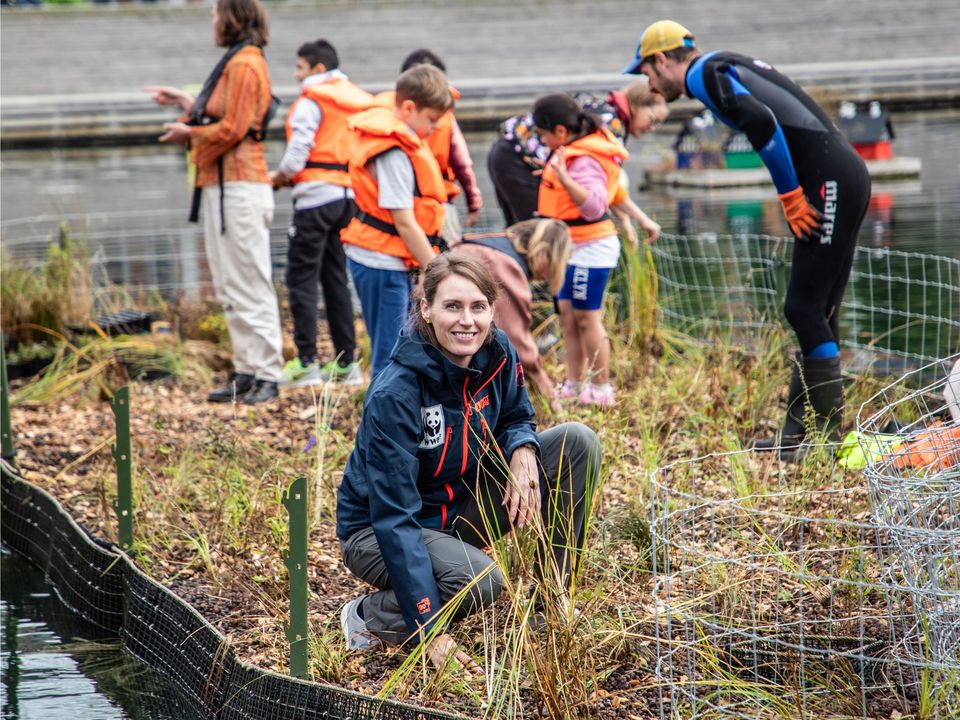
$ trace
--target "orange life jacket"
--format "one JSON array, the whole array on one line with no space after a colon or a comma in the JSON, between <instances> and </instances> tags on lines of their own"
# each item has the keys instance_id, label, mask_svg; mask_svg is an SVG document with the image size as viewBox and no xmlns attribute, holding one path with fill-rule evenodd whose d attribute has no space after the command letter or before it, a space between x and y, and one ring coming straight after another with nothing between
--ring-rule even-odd
<instances>
[{"instance_id":1,"label":"orange life jacket","mask_svg":"<svg viewBox=\"0 0 960 720\"><path fill-rule=\"evenodd\" d=\"M573 243L581 243L616 234L616 228L608 213L594 221L583 221L577 205L558 179L555 169L548 164L541 177L538 199L538 216L563 220L568 225ZM618 190L622 162L629 156L622 144L605 127L565 145L564 152L567 166L575 157L588 156L598 161L605 172L608 205L613 203Z\"/></svg>"},{"instance_id":2,"label":"orange life jacket","mask_svg":"<svg viewBox=\"0 0 960 720\"><path fill-rule=\"evenodd\" d=\"M288 143L292 135L291 119L297 104L304 101L313 101L319 106L322 113L322 120L317 130L309 157L305 168L291 179L294 184L306 182L323 182L343 187L351 187L347 164L348 149L352 134L347 125L348 119L355 114L374 106L374 99L371 94L361 89L344 77L328 82L319 83L306 87L287 115L286 134Z\"/></svg>"},{"instance_id":3,"label":"orange life jacket","mask_svg":"<svg viewBox=\"0 0 960 720\"><path fill-rule=\"evenodd\" d=\"M456 178L450 163L450 153L452 138L454 117L452 108L442 115L438 121L434 132L426 138L426 142L437 160L443 177L449 203L461 192L460 188L456 183ZM395 91L385 91L375 95L375 101L379 104L392 109L395 105ZM460 92L451 86L450 91L455 100L460 99Z\"/></svg>"},{"instance_id":4,"label":"orange life jacket","mask_svg":"<svg viewBox=\"0 0 960 720\"><path fill-rule=\"evenodd\" d=\"M422 140L411 133L407 125L395 116L392 109L375 107L351 117L347 124L353 132L348 155L349 173L359 213L341 233L341 242L401 258L411 267L419 266L396 229L390 210L379 208L379 187L366 166L373 159L394 148L400 148L410 160L414 171L415 181L413 208L417 222L437 251L444 245L440 236L443 224L446 194L436 159Z\"/></svg>"}]
</instances>

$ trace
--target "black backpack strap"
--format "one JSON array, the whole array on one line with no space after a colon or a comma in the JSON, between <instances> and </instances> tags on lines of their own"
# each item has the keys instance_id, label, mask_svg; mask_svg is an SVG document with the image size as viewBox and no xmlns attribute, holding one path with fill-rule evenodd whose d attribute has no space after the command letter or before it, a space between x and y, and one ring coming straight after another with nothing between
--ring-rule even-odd
<instances>
[{"instance_id":1,"label":"black backpack strap","mask_svg":"<svg viewBox=\"0 0 960 720\"><path fill-rule=\"evenodd\" d=\"M388 223L380 219L370 215L364 211L359 211L355 217L358 221L382 232L393 236L400 237L399 232L394 224ZM431 245L437 248L440 252L444 252L448 250L449 246L441 235L426 235L427 238Z\"/></svg>"},{"instance_id":2,"label":"black backpack strap","mask_svg":"<svg viewBox=\"0 0 960 720\"><path fill-rule=\"evenodd\" d=\"M328 162L308 161L305 166L308 169L320 169L333 170L347 172L349 166L345 163L334 163Z\"/></svg>"},{"instance_id":3,"label":"black backpack strap","mask_svg":"<svg viewBox=\"0 0 960 720\"><path fill-rule=\"evenodd\" d=\"M251 127L245 136L257 142L263 142L266 137L269 125L282 103L279 98L271 94L271 100L261 120L260 128L256 130Z\"/></svg>"}]
</instances>

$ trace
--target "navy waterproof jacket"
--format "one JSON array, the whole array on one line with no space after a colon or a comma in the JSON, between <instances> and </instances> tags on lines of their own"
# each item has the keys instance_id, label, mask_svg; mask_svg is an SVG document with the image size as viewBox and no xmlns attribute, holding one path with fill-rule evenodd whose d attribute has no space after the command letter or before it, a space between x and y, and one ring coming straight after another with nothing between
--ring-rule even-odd
<instances>
[{"instance_id":1,"label":"navy waterproof jacket","mask_svg":"<svg viewBox=\"0 0 960 720\"><path fill-rule=\"evenodd\" d=\"M480 456L495 443L508 462L516 448L527 444L539 449L534 422L534 411L524 386L522 364L504 332L493 328L493 338L474 357L468 369L456 366L415 330L405 328L393 350L390 362L369 386L354 449L348 460L337 501L337 535L342 541L372 525L409 632L429 631L442 604L421 529L449 529L458 511L469 499Z\"/></svg>"}]
</instances>

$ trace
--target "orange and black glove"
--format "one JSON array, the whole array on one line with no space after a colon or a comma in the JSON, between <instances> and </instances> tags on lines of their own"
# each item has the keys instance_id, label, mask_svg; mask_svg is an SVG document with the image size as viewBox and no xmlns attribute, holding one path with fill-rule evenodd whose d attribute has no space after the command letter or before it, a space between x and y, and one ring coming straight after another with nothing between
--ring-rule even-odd
<instances>
[{"instance_id":1,"label":"orange and black glove","mask_svg":"<svg viewBox=\"0 0 960 720\"><path fill-rule=\"evenodd\" d=\"M822 214L809 204L800 186L791 191L778 195L791 230L798 239L807 242L819 239L822 231Z\"/></svg>"}]
</instances>

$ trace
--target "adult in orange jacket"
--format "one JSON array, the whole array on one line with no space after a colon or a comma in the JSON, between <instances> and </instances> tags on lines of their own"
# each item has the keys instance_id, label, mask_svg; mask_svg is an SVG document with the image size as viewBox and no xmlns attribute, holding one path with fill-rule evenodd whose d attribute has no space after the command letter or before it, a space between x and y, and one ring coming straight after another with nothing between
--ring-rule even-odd
<instances>
[{"instance_id":1,"label":"adult in orange jacket","mask_svg":"<svg viewBox=\"0 0 960 720\"><path fill-rule=\"evenodd\" d=\"M208 394L208 402L228 402L239 399L250 405L277 398L283 363L279 308L272 280L269 233L275 205L262 143L263 124L272 101L271 84L262 48L268 43L267 16L259 0L217 0L211 17L216 45L229 48L196 98L172 87L146 87L158 104L179 107L186 114L177 122L166 123L160 141L189 145L191 159L197 166L197 186L201 192L205 249L216 295L224 310L233 350L234 369L225 386Z\"/></svg>"}]
</instances>

